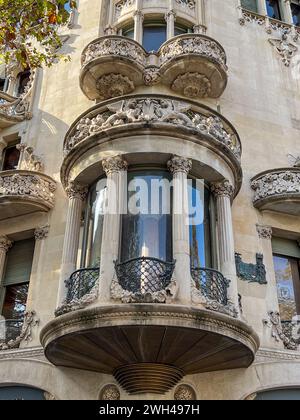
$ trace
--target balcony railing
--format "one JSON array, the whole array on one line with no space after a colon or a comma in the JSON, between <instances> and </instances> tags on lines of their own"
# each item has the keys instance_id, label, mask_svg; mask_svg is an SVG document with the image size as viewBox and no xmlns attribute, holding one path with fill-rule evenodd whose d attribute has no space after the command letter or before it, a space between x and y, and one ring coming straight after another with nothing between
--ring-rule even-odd
<instances>
[{"instance_id":1,"label":"balcony railing","mask_svg":"<svg viewBox=\"0 0 300 420\"><path fill-rule=\"evenodd\" d=\"M225 307L229 304L228 296L228 289L230 281L225 278L221 273L217 271L212 269L202 268L196 268L192 267L191 270L192 277L198 290L200 291L203 296L211 301L214 301L221 305Z\"/></svg>"},{"instance_id":2,"label":"balcony railing","mask_svg":"<svg viewBox=\"0 0 300 420\"><path fill-rule=\"evenodd\" d=\"M99 273L100 269L98 268L87 268L85 269L81 269L74 272L65 282L66 287L67 291L66 303L69 304L75 301L80 301L82 298L90 293L94 287L99 277Z\"/></svg>"},{"instance_id":3,"label":"balcony railing","mask_svg":"<svg viewBox=\"0 0 300 420\"><path fill-rule=\"evenodd\" d=\"M123 263L115 262L115 267L118 281L122 289L130 293L143 295L152 294L163 291L170 285L175 267L175 261L171 262L167 262L154 258L142 257L129 260Z\"/></svg>"}]
</instances>

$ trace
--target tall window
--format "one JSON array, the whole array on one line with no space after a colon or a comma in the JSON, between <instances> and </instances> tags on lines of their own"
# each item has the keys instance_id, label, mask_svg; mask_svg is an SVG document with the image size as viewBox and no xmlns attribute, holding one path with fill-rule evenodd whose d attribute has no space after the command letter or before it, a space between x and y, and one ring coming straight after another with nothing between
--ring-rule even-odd
<instances>
[{"instance_id":1,"label":"tall window","mask_svg":"<svg viewBox=\"0 0 300 420\"><path fill-rule=\"evenodd\" d=\"M202 182L193 180L189 187L189 203L191 220L190 229L190 245L191 267L196 268L212 268L212 255L211 251L212 247L211 242L211 214L212 200L210 192L206 185Z\"/></svg>"},{"instance_id":2,"label":"tall window","mask_svg":"<svg viewBox=\"0 0 300 420\"><path fill-rule=\"evenodd\" d=\"M81 263L82 268L90 267L91 268L96 268L100 266L100 261L103 229L104 213L106 194L106 178L101 178L90 190L88 200L88 204L85 215L84 242Z\"/></svg>"},{"instance_id":3,"label":"tall window","mask_svg":"<svg viewBox=\"0 0 300 420\"><path fill-rule=\"evenodd\" d=\"M128 198L128 212L122 218L122 227L120 256L121 262L125 262L131 259L142 257L146 257L157 258L166 261L172 261L172 213L171 196L169 186L171 179L171 174L166 171L154 170L148 171L140 171L128 173L128 183L129 187Z\"/></svg>"},{"instance_id":4,"label":"tall window","mask_svg":"<svg viewBox=\"0 0 300 420\"><path fill-rule=\"evenodd\" d=\"M4 171L9 170L13 170L17 169L19 163L20 155L20 151L16 148L17 144L9 146L4 150L2 162L2 166L1 170Z\"/></svg>"},{"instance_id":5,"label":"tall window","mask_svg":"<svg viewBox=\"0 0 300 420\"><path fill-rule=\"evenodd\" d=\"M257 13L258 11L257 0L241 0L241 3L242 7L250 11L256 12Z\"/></svg>"},{"instance_id":6,"label":"tall window","mask_svg":"<svg viewBox=\"0 0 300 420\"><path fill-rule=\"evenodd\" d=\"M152 22L150 23L146 23L144 24L143 33L143 47L144 47L146 51L150 52L151 51L157 51L166 40L167 38L167 28L166 23L160 22L154 23L156 22Z\"/></svg>"},{"instance_id":7,"label":"tall window","mask_svg":"<svg viewBox=\"0 0 300 420\"><path fill-rule=\"evenodd\" d=\"M24 93L27 86L30 80L30 70L27 70L20 73L19 74L17 78L18 79L18 83L16 95L19 96L20 96Z\"/></svg>"},{"instance_id":8,"label":"tall window","mask_svg":"<svg viewBox=\"0 0 300 420\"><path fill-rule=\"evenodd\" d=\"M300 26L300 1L298 0L292 0L291 4L291 8L293 17L293 21L296 26Z\"/></svg>"},{"instance_id":9,"label":"tall window","mask_svg":"<svg viewBox=\"0 0 300 420\"><path fill-rule=\"evenodd\" d=\"M22 321L26 310L26 305L27 301L29 284L32 267L33 256L35 243L34 239L29 239L15 242L12 248L8 251L5 271L3 281L3 293L2 300L3 304L2 309L2 316L8 320L18 320Z\"/></svg>"},{"instance_id":10,"label":"tall window","mask_svg":"<svg viewBox=\"0 0 300 420\"><path fill-rule=\"evenodd\" d=\"M266 0L267 12L269 17L274 18L272 19L282 20L282 18L279 0Z\"/></svg>"},{"instance_id":11,"label":"tall window","mask_svg":"<svg viewBox=\"0 0 300 420\"><path fill-rule=\"evenodd\" d=\"M277 239L275 238L273 242L274 260L275 274L277 286L280 313L282 321L291 321L298 315L300 315L300 250L296 242L283 239Z\"/></svg>"}]
</instances>

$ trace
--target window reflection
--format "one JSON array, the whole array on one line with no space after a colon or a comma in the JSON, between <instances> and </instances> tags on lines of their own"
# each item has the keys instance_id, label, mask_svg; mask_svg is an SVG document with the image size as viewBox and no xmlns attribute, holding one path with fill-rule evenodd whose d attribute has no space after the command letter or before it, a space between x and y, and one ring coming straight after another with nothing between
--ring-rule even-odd
<instances>
[{"instance_id":1,"label":"window reflection","mask_svg":"<svg viewBox=\"0 0 300 420\"><path fill-rule=\"evenodd\" d=\"M267 12L268 16L274 19L281 20L282 18L281 14L280 5L278 0L266 0Z\"/></svg>"},{"instance_id":2,"label":"window reflection","mask_svg":"<svg viewBox=\"0 0 300 420\"><path fill-rule=\"evenodd\" d=\"M2 315L5 319L9 320L18 319L23 319L26 309L27 296L28 296L29 283L23 283L25 284L14 285L6 287L5 294L4 302L2 311Z\"/></svg>"},{"instance_id":3,"label":"window reflection","mask_svg":"<svg viewBox=\"0 0 300 420\"><path fill-rule=\"evenodd\" d=\"M274 256L275 275L277 286L278 297L281 317L282 321L291 321L295 316L300 315L300 300L299 289L300 285L299 278L299 262L297 259L281 256Z\"/></svg>"},{"instance_id":4,"label":"window reflection","mask_svg":"<svg viewBox=\"0 0 300 420\"><path fill-rule=\"evenodd\" d=\"M167 38L167 31L166 24L161 23L163 24L146 24L144 25L143 36L143 47L144 47L146 51L150 52L151 51L157 51L166 40Z\"/></svg>"},{"instance_id":5,"label":"window reflection","mask_svg":"<svg viewBox=\"0 0 300 420\"><path fill-rule=\"evenodd\" d=\"M86 210L84 235L83 254L81 264L82 268L87 267L95 268L100 266L100 261L102 240L105 204L106 197L107 181L105 177L96 183L90 190L88 201L88 205Z\"/></svg>"},{"instance_id":6,"label":"window reflection","mask_svg":"<svg viewBox=\"0 0 300 420\"><path fill-rule=\"evenodd\" d=\"M172 226L171 203L171 195L168 196L169 214L165 214L165 202L166 196L164 191L160 188L159 195L159 202L156 202L157 194L152 187L154 181L158 182L171 181L171 176L169 172L159 171L144 171L142 172L132 172L128 174L128 182L130 189L128 196L128 214L123 215L122 222L121 261L124 262L134 258L145 257L157 258L166 261L172 261ZM149 195L142 200L146 205L140 202L142 201L137 198L137 207L141 206L141 212L138 214L132 214L131 209L131 205L138 196L136 195L144 184ZM150 206L156 201L155 209L158 209L156 213Z\"/></svg>"},{"instance_id":7,"label":"window reflection","mask_svg":"<svg viewBox=\"0 0 300 420\"><path fill-rule=\"evenodd\" d=\"M291 7L292 11L293 21L294 25L299 26L300 26L300 2L299 4L291 3Z\"/></svg>"},{"instance_id":8,"label":"window reflection","mask_svg":"<svg viewBox=\"0 0 300 420\"><path fill-rule=\"evenodd\" d=\"M211 234L210 211L210 192L203 182L193 180L189 187L189 199L190 215L193 215L192 208L197 210L198 216L196 221L195 219L196 224L193 223L190 227L190 244L191 266L195 268L212 268L211 244L210 242Z\"/></svg>"}]
</instances>

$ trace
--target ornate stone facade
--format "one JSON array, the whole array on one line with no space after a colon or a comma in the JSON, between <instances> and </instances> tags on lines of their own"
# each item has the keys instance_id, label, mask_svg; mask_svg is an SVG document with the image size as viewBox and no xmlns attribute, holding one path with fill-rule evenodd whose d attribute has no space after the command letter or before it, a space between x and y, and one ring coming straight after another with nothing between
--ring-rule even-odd
<instances>
[{"instance_id":1,"label":"ornate stone facade","mask_svg":"<svg viewBox=\"0 0 300 420\"><path fill-rule=\"evenodd\" d=\"M71 181L66 189L66 192L69 199L71 200L74 198L78 198L82 201L84 201L86 198L88 191L88 187L80 184L76 182L72 181Z\"/></svg>"},{"instance_id":2,"label":"ornate stone facade","mask_svg":"<svg viewBox=\"0 0 300 420\"><path fill-rule=\"evenodd\" d=\"M273 232L272 227L268 226L264 226L256 224L258 225L256 225L258 236L262 239L266 239L271 240L273 235Z\"/></svg>"},{"instance_id":3,"label":"ornate stone facade","mask_svg":"<svg viewBox=\"0 0 300 420\"><path fill-rule=\"evenodd\" d=\"M100 400L105 400L109 401L116 400L120 400L120 393L119 389L116 385L112 384L108 384L103 387L100 393Z\"/></svg>"},{"instance_id":4,"label":"ornate stone facade","mask_svg":"<svg viewBox=\"0 0 300 420\"><path fill-rule=\"evenodd\" d=\"M263 320L263 324L271 329L271 334L273 338L274 338L276 342L282 342L285 348L289 350L298 350L300 345L300 323L296 321L297 322L291 322L287 324L281 322L281 320L279 312L273 311L268 311L268 319Z\"/></svg>"},{"instance_id":5,"label":"ornate stone facade","mask_svg":"<svg viewBox=\"0 0 300 420\"><path fill-rule=\"evenodd\" d=\"M187 384L181 384L175 389L174 396L174 400L184 401L185 400L197 400L196 393L192 387L193 386L191 386Z\"/></svg>"},{"instance_id":6,"label":"ornate stone facade","mask_svg":"<svg viewBox=\"0 0 300 420\"><path fill-rule=\"evenodd\" d=\"M7 324L7 321L0 321L1 332L0 337L0 350L6 350L18 348L21 343L24 342L29 343L32 339L32 328L39 325L39 320L36 316L35 311L27 311L24 316L23 326L21 327L19 335L12 339L6 340L6 336L10 337L10 328L16 328L16 322L10 321ZM2 330L4 326L4 332Z\"/></svg>"},{"instance_id":7,"label":"ornate stone facade","mask_svg":"<svg viewBox=\"0 0 300 420\"><path fill-rule=\"evenodd\" d=\"M241 153L241 149L240 142L238 138L218 115L206 115L195 109L190 103L182 101L156 97L151 97L147 98L135 98L109 103L106 106L100 107L98 113L93 111L91 116L88 114L79 121L69 132L65 141L64 147L66 155L79 144L91 136L99 135L107 130L115 127L126 126L139 123L157 124L162 123L194 130L196 133L213 138L237 158L240 159Z\"/></svg>"}]
</instances>

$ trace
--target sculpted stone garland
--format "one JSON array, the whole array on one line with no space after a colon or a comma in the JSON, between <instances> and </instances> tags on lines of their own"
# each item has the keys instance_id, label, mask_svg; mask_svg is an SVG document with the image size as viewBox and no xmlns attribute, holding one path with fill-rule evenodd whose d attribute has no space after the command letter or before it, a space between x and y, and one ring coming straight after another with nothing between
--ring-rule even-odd
<instances>
[{"instance_id":1,"label":"sculpted stone garland","mask_svg":"<svg viewBox=\"0 0 300 420\"><path fill-rule=\"evenodd\" d=\"M229 133L225 128L220 117L213 115L208 116L194 110L190 104L174 100L154 98L141 99L129 99L108 105L94 117L88 117L82 118L71 132L67 138L64 147L65 154L67 154L79 143L85 140L90 136L98 134L110 128L137 123L166 123L190 128L203 135L210 136L230 150L234 154L236 158L240 159L241 155L241 149L240 144L234 134Z\"/></svg>"},{"instance_id":2,"label":"sculpted stone garland","mask_svg":"<svg viewBox=\"0 0 300 420\"><path fill-rule=\"evenodd\" d=\"M274 196L275 197L279 195L285 195L288 197L289 194L300 194L300 170L286 169L288 170L280 170L269 173L262 176L254 180L251 184L252 189L255 191L254 202L255 203L263 199Z\"/></svg>"},{"instance_id":3,"label":"sculpted stone garland","mask_svg":"<svg viewBox=\"0 0 300 420\"><path fill-rule=\"evenodd\" d=\"M52 207L54 204L54 193L56 189L56 184L48 180L44 179L39 175L24 174L17 172L18 173L6 175L4 172L0 176L0 195L9 196L22 196L29 197L33 199L38 199L42 200L46 202Z\"/></svg>"},{"instance_id":4,"label":"sculpted stone garland","mask_svg":"<svg viewBox=\"0 0 300 420\"><path fill-rule=\"evenodd\" d=\"M25 314L24 318L24 322L21 330L19 335L16 339L8 341L4 339L0 339L0 350L5 350L18 348L21 343L21 342L25 341L26 342L30 342L32 339L32 327L37 326L39 323L39 319L36 318L36 314L35 311L29 311ZM8 327L9 329L9 324Z\"/></svg>"}]
</instances>

